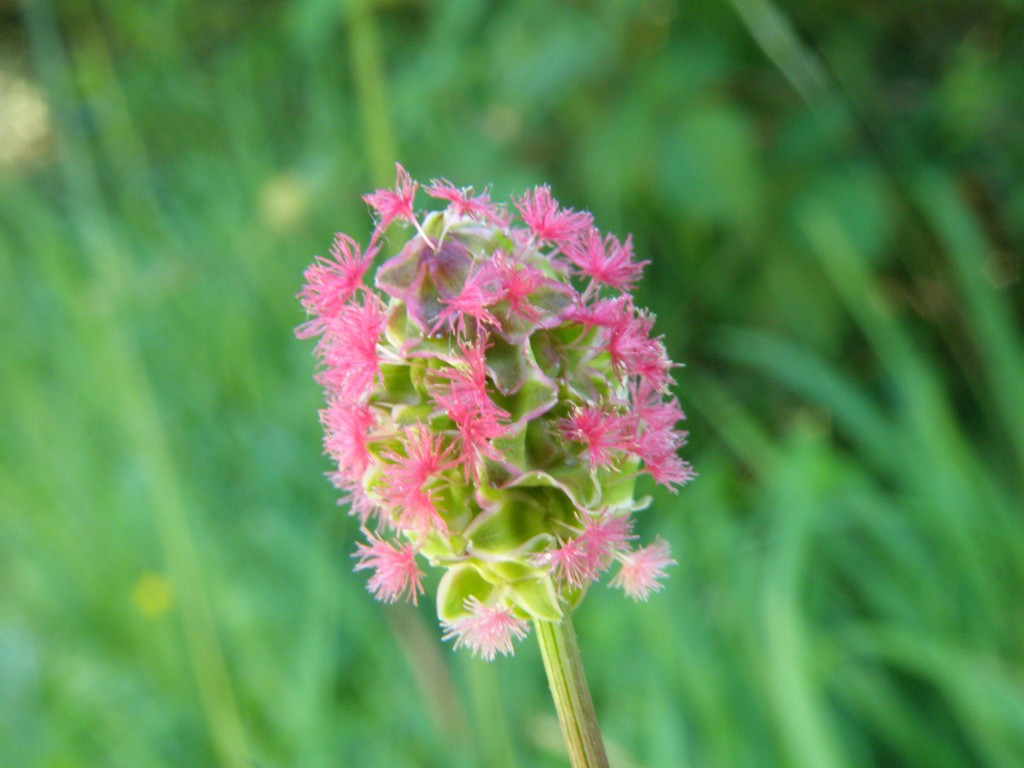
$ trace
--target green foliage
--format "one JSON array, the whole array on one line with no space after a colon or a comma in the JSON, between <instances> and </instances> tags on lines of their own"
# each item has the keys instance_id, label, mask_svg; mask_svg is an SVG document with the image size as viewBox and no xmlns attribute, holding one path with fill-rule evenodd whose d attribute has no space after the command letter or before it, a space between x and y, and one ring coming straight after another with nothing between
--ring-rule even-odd
<instances>
[{"instance_id":1,"label":"green foliage","mask_svg":"<svg viewBox=\"0 0 1024 768\"><path fill-rule=\"evenodd\" d=\"M613 763L622 766L1004 766L1024 763L1024 398L1020 274L1024 237L1024 85L1017 4L794 3L492 3L246 2L78 3L40 0L2 17L0 75L36 84L47 100L51 132L0 167L0 712L0 764L15 766L556 766L561 747L535 647L488 666L442 647L431 606L383 608L370 599L348 556L356 527L324 483L309 346L292 339L302 267L340 231L369 231L362 193L385 180L397 158L417 177L493 186L496 199L546 180L565 204L588 209L651 260L641 302L656 310L690 416L691 458L702 476L676 498L656 493L642 533L671 541L678 564L664 591L637 608L595 588L574 618ZM0 124L25 128L9 104L0 101Z\"/></svg>"}]
</instances>

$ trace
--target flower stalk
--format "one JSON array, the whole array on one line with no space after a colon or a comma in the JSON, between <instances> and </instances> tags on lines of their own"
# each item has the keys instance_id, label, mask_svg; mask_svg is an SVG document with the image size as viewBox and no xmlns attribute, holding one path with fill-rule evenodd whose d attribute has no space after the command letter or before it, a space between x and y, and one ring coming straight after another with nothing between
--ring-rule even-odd
<instances>
[{"instance_id":1,"label":"flower stalk","mask_svg":"<svg viewBox=\"0 0 1024 768\"><path fill-rule=\"evenodd\" d=\"M572 768L608 768L608 762L594 707L584 673L579 649L570 616L566 614L560 622L535 620L537 635L550 688L569 755Z\"/></svg>"},{"instance_id":2,"label":"flower stalk","mask_svg":"<svg viewBox=\"0 0 1024 768\"><path fill-rule=\"evenodd\" d=\"M368 572L367 589L381 602L416 601L424 592L425 567L443 570L435 596L443 639L486 660L511 654L533 624L537 629L547 675L574 768L604 768L608 765L570 617L589 589L613 568L610 584L638 602L659 590L672 560L667 541L639 544L633 517L651 501L634 493L640 473L673 491L695 475L678 453L687 436L677 425L686 417L671 390L673 364L654 328L654 316L634 302L633 291L647 262L637 259L632 241L598 231L590 214L558 205L547 186L536 187L504 206L489 195L439 178L423 187L397 164L395 185L363 196L377 220L366 246L339 232L330 253L310 265L299 298L309 317L295 332L301 338L316 338L317 380L324 388L324 450L338 468L329 475L360 524L365 542L357 545L355 570ZM434 202L424 211L415 202L420 190Z\"/></svg>"}]
</instances>

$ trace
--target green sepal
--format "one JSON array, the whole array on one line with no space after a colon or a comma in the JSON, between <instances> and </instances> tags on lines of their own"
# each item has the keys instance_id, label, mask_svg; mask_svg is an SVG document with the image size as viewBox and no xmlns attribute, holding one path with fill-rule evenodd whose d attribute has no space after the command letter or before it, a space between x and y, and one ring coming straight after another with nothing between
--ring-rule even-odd
<instances>
[{"instance_id":1,"label":"green sepal","mask_svg":"<svg viewBox=\"0 0 1024 768\"><path fill-rule=\"evenodd\" d=\"M429 559L433 565L437 565L439 561L444 561L456 556L465 543L461 538L453 534L447 536L435 531L430 533L420 545L420 553ZM405 537L411 541L419 541L411 531Z\"/></svg>"},{"instance_id":2,"label":"green sepal","mask_svg":"<svg viewBox=\"0 0 1024 768\"><path fill-rule=\"evenodd\" d=\"M510 429L504 434L493 439L492 443L504 463L512 466L522 471L526 471L527 467L526 448L526 439L527 425L523 423L514 428Z\"/></svg>"},{"instance_id":3,"label":"green sepal","mask_svg":"<svg viewBox=\"0 0 1024 768\"><path fill-rule=\"evenodd\" d=\"M558 329L553 329L549 331L543 330L536 331L529 337L529 342L532 352L540 370L551 379L556 379L564 375L563 362L566 354L562 340L553 331Z\"/></svg>"},{"instance_id":4,"label":"green sepal","mask_svg":"<svg viewBox=\"0 0 1024 768\"><path fill-rule=\"evenodd\" d=\"M495 338L485 354L486 364L491 373L491 377L500 394L511 395L518 391L526 380L528 375L524 359L523 344L512 344L499 338Z\"/></svg>"},{"instance_id":5,"label":"green sepal","mask_svg":"<svg viewBox=\"0 0 1024 768\"><path fill-rule=\"evenodd\" d=\"M517 549L530 539L539 534L547 532L547 520L549 512L541 502L527 493L512 491L506 491L497 506L481 514L465 529L464 534L470 542L473 549L485 554L501 555Z\"/></svg>"},{"instance_id":6,"label":"green sepal","mask_svg":"<svg viewBox=\"0 0 1024 768\"><path fill-rule=\"evenodd\" d=\"M494 251L499 249L509 251L514 249L514 244L498 230L490 226L481 224L470 219L464 219L455 223L450 223L447 236L458 240L472 253L475 259L489 262Z\"/></svg>"},{"instance_id":7,"label":"green sepal","mask_svg":"<svg viewBox=\"0 0 1024 768\"><path fill-rule=\"evenodd\" d=\"M405 303L397 300L392 300L389 304L385 329L385 338L393 347L400 348L409 336L409 323Z\"/></svg>"},{"instance_id":8,"label":"green sepal","mask_svg":"<svg viewBox=\"0 0 1024 768\"><path fill-rule=\"evenodd\" d=\"M510 596L517 606L534 618L551 621L560 621L563 615L555 589L550 577L545 576L538 578L529 578L516 581L510 585Z\"/></svg>"},{"instance_id":9,"label":"green sepal","mask_svg":"<svg viewBox=\"0 0 1024 768\"><path fill-rule=\"evenodd\" d=\"M532 420L549 410L558 403L557 387L550 383L536 378L528 378L515 397L511 399L512 405L510 411L513 422L526 417Z\"/></svg>"},{"instance_id":10,"label":"green sepal","mask_svg":"<svg viewBox=\"0 0 1024 768\"><path fill-rule=\"evenodd\" d=\"M439 582L437 596L438 617L443 621L450 622L469 615L464 605L467 599L474 597L482 603L487 603L495 587L487 582L472 564L450 566Z\"/></svg>"},{"instance_id":11,"label":"green sepal","mask_svg":"<svg viewBox=\"0 0 1024 768\"><path fill-rule=\"evenodd\" d=\"M435 408L434 404L428 403L416 405L401 405L395 406L392 410L392 416L395 426L410 426L420 423L427 423Z\"/></svg>"},{"instance_id":12,"label":"green sepal","mask_svg":"<svg viewBox=\"0 0 1024 768\"><path fill-rule=\"evenodd\" d=\"M505 560L492 562L481 563L481 569L493 575L493 580L488 574L488 580L494 583L508 583L530 578L536 578L544 573L537 568L517 560Z\"/></svg>"},{"instance_id":13,"label":"green sepal","mask_svg":"<svg viewBox=\"0 0 1024 768\"><path fill-rule=\"evenodd\" d=\"M618 469L598 471L597 481L601 491L600 506L617 509L631 507L635 504L634 496L636 477L641 461L635 456L629 456L622 462L622 466Z\"/></svg>"},{"instance_id":14,"label":"green sepal","mask_svg":"<svg viewBox=\"0 0 1024 768\"><path fill-rule=\"evenodd\" d=\"M437 508L448 528L450 537L452 531L462 531L478 513L478 509L472 497L471 489L460 482L442 483L434 489L434 500Z\"/></svg>"},{"instance_id":15,"label":"green sepal","mask_svg":"<svg viewBox=\"0 0 1024 768\"><path fill-rule=\"evenodd\" d=\"M415 404L420 402L421 398L412 380L412 369L411 365L386 363L380 365L382 384L370 398L371 402L382 402L390 404Z\"/></svg>"},{"instance_id":16,"label":"green sepal","mask_svg":"<svg viewBox=\"0 0 1024 768\"><path fill-rule=\"evenodd\" d=\"M428 214L421 223L421 228L424 234L432 240L436 242L444 228L444 219L443 212L439 211L433 211Z\"/></svg>"},{"instance_id":17,"label":"green sepal","mask_svg":"<svg viewBox=\"0 0 1024 768\"><path fill-rule=\"evenodd\" d=\"M538 470L526 473L515 480L510 486L524 488L552 488L561 491L575 507L583 509L593 509L601 502L601 491L594 478L584 464L571 465L567 464L553 467L547 472Z\"/></svg>"}]
</instances>

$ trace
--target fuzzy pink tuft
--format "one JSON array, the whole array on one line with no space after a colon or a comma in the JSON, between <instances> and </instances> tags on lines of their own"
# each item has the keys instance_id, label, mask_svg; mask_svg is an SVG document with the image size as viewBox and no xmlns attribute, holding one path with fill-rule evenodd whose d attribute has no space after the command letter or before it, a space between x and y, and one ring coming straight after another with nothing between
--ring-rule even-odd
<instances>
[{"instance_id":1,"label":"fuzzy pink tuft","mask_svg":"<svg viewBox=\"0 0 1024 768\"><path fill-rule=\"evenodd\" d=\"M379 376L380 368L377 345L384 331L386 318L383 306L376 295L368 294L363 304L346 304L336 319L328 325L317 347L326 368L318 376L318 381L330 392L342 398L355 402L363 400Z\"/></svg>"},{"instance_id":2,"label":"fuzzy pink tuft","mask_svg":"<svg viewBox=\"0 0 1024 768\"><path fill-rule=\"evenodd\" d=\"M557 580L578 588L582 588L596 577L596 573L592 567L591 559L583 542L576 538L561 543L559 547L552 550L546 554L541 562L546 562L550 565L552 573Z\"/></svg>"},{"instance_id":3,"label":"fuzzy pink tuft","mask_svg":"<svg viewBox=\"0 0 1024 768\"><path fill-rule=\"evenodd\" d=\"M566 439L583 444L591 469L606 468L612 464L617 456L630 448L629 432L630 418L614 410L595 404L590 404L583 406L575 406L571 414L558 422L558 429Z\"/></svg>"},{"instance_id":4,"label":"fuzzy pink tuft","mask_svg":"<svg viewBox=\"0 0 1024 768\"><path fill-rule=\"evenodd\" d=\"M473 196L471 187L457 188L446 179L435 179L424 190L429 196L448 201L451 212L460 217L470 217L501 225L507 222L501 214L501 208L492 202L488 192Z\"/></svg>"},{"instance_id":5,"label":"fuzzy pink tuft","mask_svg":"<svg viewBox=\"0 0 1024 768\"><path fill-rule=\"evenodd\" d=\"M605 345L615 371L619 376L638 377L655 390L664 390L670 382L669 372L671 367L661 340L649 337L655 321L647 312L634 310L631 299L627 297L625 301L617 300L601 305L598 325L604 326L607 330Z\"/></svg>"},{"instance_id":6,"label":"fuzzy pink tuft","mask_svg":"<svg viewBox=\"0 0 1024 768\"><path fill-rule=\"evenodd\" d=\"M564 542L545 556L543 561L549 564L556 579L577 588L582 588L599 577L611 564L613 557L627 553L634 536L632 532L632 520L627 516L614 516L607 514L602 516L587 516L583 522L583 531L576 537Z\"/></svg>"},{"instance_id":7,"label":"fuzzy pink tuft","mask_svg":"<svg viewBox=\"0 0 1024 768\"><path fill-rule=\"evenodd\" d=\"M320 257L304 273L306 283L299 295L302 306L313 318L295 330L298 338L308 338L323 333L327 326L338 317L344 306L358 289L363 287L363 277L377 252L372 248L363 253L357 243L345 234L337 233L331 249L331 260Z\"/></svg>"},{"instance_id":8,"label":"fuzzy pink tuft","mask_svg":"<svg viewBox=\"0 0 1024 768\"><path fill-rule=\"evenodd\" d=\"M470 614L450 622L444 622L444 640L455 639L454 648L465 646L475 654L488 661L493 660L496 654L511 655L513 651L512 641L524 639L528 631L527 622L515 616L511 608L503 605L487 606L472 597L467 599L464 606Z\"/></svg>"},{"instance_id":9,"label":"fuzzy pink tuft","mask_svg":"<svg viewBox=\"0 0 1024 768\"><path fill-rule=\"evenodd\" d=\"M623 243L609 233L602 241L600 232L595 228L591 228L585 236L563 248L564 253L580 272L598 283L608 285L618 290L629 292L642 275L643 269L649 262L635 262L631 235Z\"/></svg>"},{"instance_id":10,"label":"fuzzy pink tuft","mask_svg":"<svg viewBox=\"0 0 1024 768\"><path fill-rule=\"evenodd\" d=\"M625 555L621 556L621 568L611 581L610 586L622 588L627 595L636 601L646 601L650 593L660 590L663 586L660 580L665 577L665 568L676 563L671 557L668 543L660 540L652 544Z\"/></svg>"},{"instance_id":11,"label":"fuzzy pink tuft","mask_svg":"<svg viewBox=\"0 0 1024 768\"><path fill-rule=\"evenodd\" d=\"M481 338L476 344L460 343L459 348L461 355L459 365L435 371L435 377L448 384L435 387L433 393L435 400L455 424L460 436L460 459L463 465L465 479L475 481L478 477L479 462L485 457L497 461L501 458L491 441L507 433L508 413L494 404L487 391L487 374L484 344Z\"/></svg>"},{"instance_id":12,"label":"fuzzy pink tuft","mask_svg":"<svg viewBox=\"0 0 1024 768\"><path fill-rule=\"evenodd\" d=\"M382 452L382 457L392 463L384 479L384 488L382 495L387 507L395 510L398 518L394 521L399 528L412 531L425 532L435 529L447 534L447 526L437 510L435 499L436 486L446 471L456 466L458 462L450 458L451 446L444 447L442 438L420 423L405 429L402 439L403 454L388 450Z\"/></svg>"},{"instance_id":13,"label":"fuzzy pink tuft","mask_svg":"<svg viewBox=\"0 0 1024 768\"><path fill-rule=\"evenodd\" d=\"M440 301L446 307L439 313L434 332L456 318L453 325L460 336L465 337L468 332L466 319L471 318L475 321L477 329L499 326L499 321L489 309L501 299L501 289L498 277L493 269L486 267L478 269L468 277L459 294L454 298Z\"/></svg>"},{"instance_id":14,"label":"fuzzy pink tuft","mask_svg":"<svg viewBox=\"0 0 1024 768\"><path fill-rule=\"evenodd\" d=\"M370 409L366 405L356 404L341 398L331 399L326 408L321 411L321 419L325 432L324 445L325 453L333 458L339 467L338 478L348 483L355 484L360 481L370 461L368 448L369 432L376 422Z\"/></svg>"},{"instance_id":15,"label":"fuzzy pink tuft","mask_svg":"<svg viewBox=\"0 0 1024 768\"><path fill-rule=\"evenodd\" d=\"M603 570L610 565L613 556L628 552L631 543L636 537L632 532L633 520L628 516L605 514L601 516L587 517L584 521L584 529L577 539L585 548L591 561L591 568L595 573Z\"/></svg>"},{"instance_id":16,"label":"fuzzy pink tuft","mask_svg":"<svg viewBox=\"0 0 1024 768\"><path fill-rule=\"evenodd\" d=\"M584 212L576 212L572 209L562 209L552 197L550 187L546 185L542 185L527 193L514 203L522 219L537 240L554 244L563 247L567 245L587 231L594 221L590 213Z\"/></svg>"},{"instance_id":17,"label":"fuzzy pink tuft","mask_svg":"<svg viewBox=\"0 0 1024 768\"><path fill-rule=\"evenodd\" d=\"M571 315L571 319L581 324L588 329L595 327L610 329L623 322L627 321L633 310L630 295L622 295L614 298L599 299L589 304L578 302Z\"/></svg>"},{"instance_id":18,"label":"fuzzy pink tuft","mask_svg":"<svg viewBox=\"0 0 1024 768\"><path fill-rule=\"evenodd\" d=\"M676 423L686 418L676 398L663 400L660 392L645 382L633 389L632 398L635 405L638 431L634 436L632 450L644 463L645 469L655 481L675 491L675 486L687 483L696 476L690 464L681 459L677 452L686 442L687 433L675 428Z\"/></svg>"},{"instance_id":19,"label":"fuzzy pink tuft","mask_svg":"<svg viewBox=\"0 0 1024 768\"><path fill-rule=\"evenodd\" d=\"M378 221L374 239L386 230L389 225L395 220L411 222L415 224L416 220L413 209L413 203L419 184L412 180L410 176L400 164L396 163L396 181L394 189L380 189L370 194L363 196L363 200L373 208L377 216Z\"/></svg>"},{"instance_id":20,"label":"fuzzy pink tuft","mask_svg":"<svg viewBox=\"0 0 1024 768\"><path fill-rule=\"evenodd\" d=\"M543 285L547 279L538 268L517 263L499 250L494 256L494 265L500 284L500 299L508 303L509 314L523 319L529 322L536 322L540 316L536 308L529 303L530 295Z\"/></svg>"},{"instance_id":21,"label":"fuzzy pink tuft","mask_svg":"<svg viewBox=\"0 0 1024 768\"><path fill-rule=\"evenodd\" d=\"M415 560L417 552L411 544L402 544L397 547L371 533L366 533L370 545L358 544L357 551L353 556L360 559L354 571L372 569L373 573L368 581L367 588L377 599L387 603L395 602L404 595L416 605L418 595L423 593L422 581L424 574L419 568Z\"/></svg>"},{"instance_id":22,"label":"fuzzy pink tuft","mask_svg":"<svg viewBox=\"0 0 1024 768\"><path fill-rule=\"evenodd\" d=\"M685 433L666 429L648 430L635 439L634 453L645 463L645 469L656 482L669 488L675 493L677 487L690 481L696 476L690 464L684 461L678 456L677 451L685 443Z\"/></svg>"}]
</instances>

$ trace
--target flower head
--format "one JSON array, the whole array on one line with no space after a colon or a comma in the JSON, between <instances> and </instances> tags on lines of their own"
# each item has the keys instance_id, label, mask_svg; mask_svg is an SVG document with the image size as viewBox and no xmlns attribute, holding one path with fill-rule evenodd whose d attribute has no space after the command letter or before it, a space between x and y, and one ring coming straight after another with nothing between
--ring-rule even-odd
<instances>
[{"instance_id":1,"label":"flower head","mask_svg":"<svg viewBox=\"0 0 1024 768\"><path fill-rule=\"evenodd\" d=\"M634 499L634 481L642 472L672 489L694 477L691 468L677 453L685 443L680 405L669 393L672 366L650 313L636 307L631 292L646 262L636 260L632 242L598 232L589 213L561 207L544 185L513 201L512 214L483 194L437 179L423 189L437 209L423 213L415 206L419 184L399 165L395 186L365 196L378 219L366 250L346 235L337 235L329 259L320 258L308 269L299 300L310 318L295 331L302 338L317 336L318 380L324 389L324 450L335 465L330 477L363 525L366 542L358 546L356 570L369 572L368 590L381 601L418 600L427 563L444 570L438 589L438 613L448 639L486 659L509 653L528 628L527 620L557 621L576 606L591 585L618 562L621 566L610 583L640 601L658 589L671 558L663 541L634 550L633 515L645 504ZM394 254L377 267L371 286L365 279L385 229L395 221L409 224L405 241L389 241Z\"/></svg>"}]
</instances>

